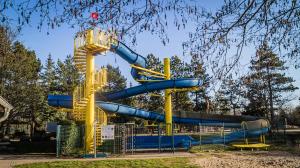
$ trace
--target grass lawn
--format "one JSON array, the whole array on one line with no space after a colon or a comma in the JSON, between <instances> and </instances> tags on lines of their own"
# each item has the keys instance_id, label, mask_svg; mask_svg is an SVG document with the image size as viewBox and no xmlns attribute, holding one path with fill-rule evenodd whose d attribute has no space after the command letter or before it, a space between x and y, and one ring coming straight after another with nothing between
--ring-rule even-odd
<instances>
[{"instance_id":1,"label":"grass lawn","mask_svg":"<svg viewBox=\"0 0 300 168\"><path fill-rule=\"evenodd\" d=\"M142 159L136 160L138 159L126 160L110 160L88 161L64 161L52 162L36 163L20 165L15 166L15 168L172 168L194 168L197 166L191 165L189 158L165 158L163 159Z\"/></svg>"}]
</instances>

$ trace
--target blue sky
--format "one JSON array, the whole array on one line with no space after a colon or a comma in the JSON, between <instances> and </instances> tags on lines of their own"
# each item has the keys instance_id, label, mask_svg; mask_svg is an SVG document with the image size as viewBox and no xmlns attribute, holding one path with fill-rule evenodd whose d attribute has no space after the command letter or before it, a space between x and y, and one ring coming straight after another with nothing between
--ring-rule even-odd
<instances>
[{"instance_id":1,"label":"blue sky","mask_svg":"<svg viewBox=\"0 0 300 168\"><path fill-rule=\"evenodd\" d=\"M33 20L32 26L30 25L25 26L20 34L16 39L23 42L25 46L32 50L35 50L36 54L42 60L43 64L48 55L51 54L54 60L60 59L64 59L69 54L73 54L73 42L74 36L78 29L76 28L71 28L67 25L63 25L62 27L51 30L49 36L45 30L43 30L40 33L36 28ZM190 28L182 31L178 31L173 27L170 26L167 32L170 38L170 41L165 47L157 36L153 36L149 33L143 33L138 35L137 40L137 45L131 46L133 50L142 55L146 55L152 53L162 59L165 57L170 57L174 55L181 56L182 60L187 61L191 59L187 56L182 56L183 51L182 47L182 43L189 38L187 32L195 26L189 25ZM128 81L135 83L130 75L130 71L129 64L114 54L110 53L105 56L98 56L96 59L96 67L100 67L109 63L116 66L119 66L123 74L127 77ZM292 67L285 73L289 76L292 76L296 81L296 86L300 87L300 80L299 69L297 70ZM255 50L249 48L244 51L242 60L242 64L247 64L251 56L255 56ZM200 2L203 2L203 6L212 10L219 5L223 1L210 1L206 0ZM300 92L299 90L294 93L298 100ZM291 103L294 104L300 103L296 100ZM246 65L242 71L247 71L247 67Z\"/></svg>"}]
</instances>

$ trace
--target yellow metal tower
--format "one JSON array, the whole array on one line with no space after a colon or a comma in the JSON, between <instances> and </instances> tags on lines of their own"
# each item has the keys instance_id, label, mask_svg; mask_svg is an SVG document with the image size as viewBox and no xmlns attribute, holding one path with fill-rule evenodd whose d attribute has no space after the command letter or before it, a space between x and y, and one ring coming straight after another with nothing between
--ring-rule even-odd
<instances>
[{"instance_id":1,"label":"yellow metal tower","mask_svg":"<svg viewBox=\"0 0 300 168\"><path fill-rule=\"evenodd\" d=\"M166 131L166 135L168 135L168 136L172 135L172 99L171 92L172 94L172 89L166 89L165 92L165 113ZM164 70L165 80L170 80L171 78L170 63L170 59L168 58L164 58Z\"/></svg>"},{"instance_id":2,"label":"yellow metal tower","mask_svg":"<svg viewBox=\"0 0 300 168\"><path fill-rule=\"evenodd\" d=\"M97 29L90 29L83 32L78 33L75 39L74 52L74 56L75 64L78 70L83 74L85 74L85 81L79 86L75 90L73 94L73 118L78 121L85 121L85 145L86 153L94 153L94 138L96 140L96 144L99 145L101 144L101 125L107 125L107 114L103 110L98 107L95 107L95 91L101 91L107 82L107 72L105 68L104 68L99 71L95 71L95 55L107 52L110 48L111 40L110 36L103 32ZM95 131L98 136L95 137Z\"/></svg>"}]
</instances>

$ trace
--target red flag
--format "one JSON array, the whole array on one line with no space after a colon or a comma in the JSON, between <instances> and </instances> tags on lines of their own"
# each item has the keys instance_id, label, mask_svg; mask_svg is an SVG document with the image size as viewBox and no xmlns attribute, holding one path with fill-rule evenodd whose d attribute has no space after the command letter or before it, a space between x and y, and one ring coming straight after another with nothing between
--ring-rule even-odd
<instances>
[{"instance_id":1,"label":"red flag","mask_svg":"<svg viewBox=\"0 0 300 168\"><path fill-rule=\"evenodd\" d=\"M99 16L97 12L92 12L91 15L92 18L96 20L98 20L98 16Z\"/></svg>"}]
</instances>

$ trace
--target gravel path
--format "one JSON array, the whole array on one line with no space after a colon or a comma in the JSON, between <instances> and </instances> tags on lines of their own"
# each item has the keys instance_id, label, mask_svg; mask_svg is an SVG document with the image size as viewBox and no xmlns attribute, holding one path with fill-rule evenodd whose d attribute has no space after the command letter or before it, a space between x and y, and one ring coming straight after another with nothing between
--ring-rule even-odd
<instances>
[{"instance_id":1,"label":"gravel path","mask_svg":"<svg viewBox=\"0 0 300 168\"><path fill-rule=\"evenodd\" d=\"M260 168L300 168L300 156L293 155L289 153L285 152L277 152L270 152L232 152L224 153L200 154L200 156L192 159L192 163L204 168Z\"/></svg>"}]
</instances>

